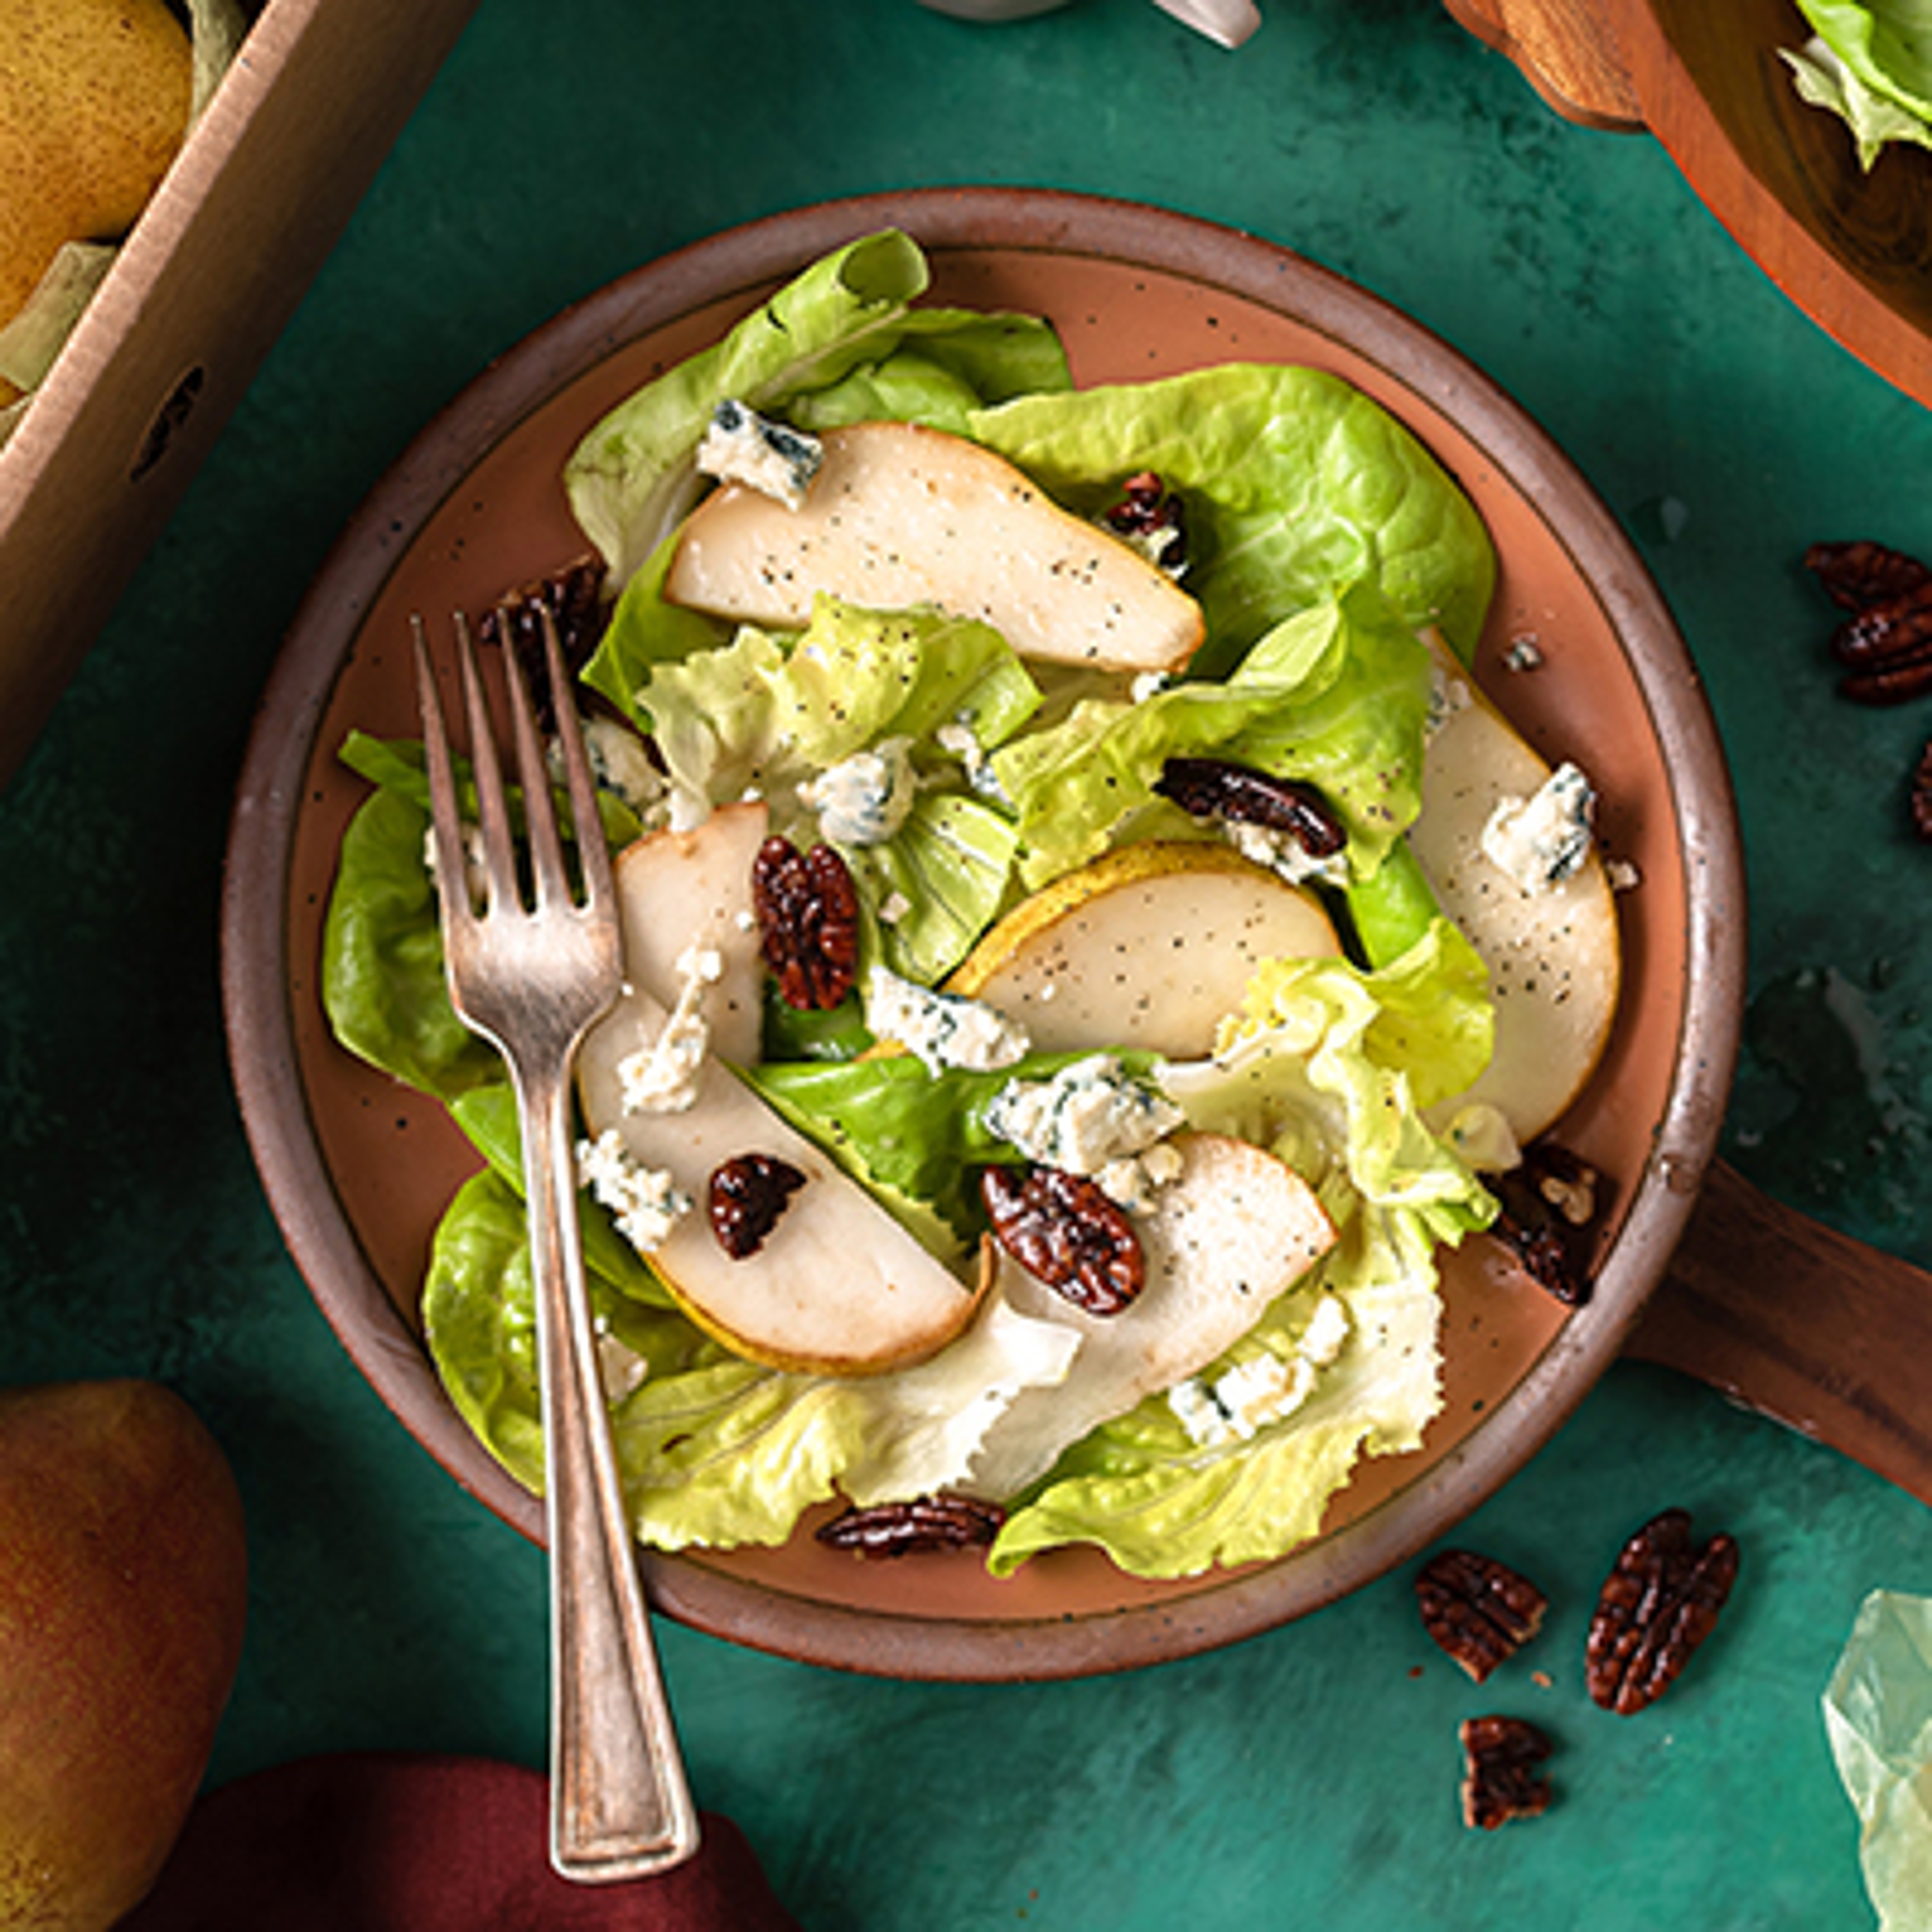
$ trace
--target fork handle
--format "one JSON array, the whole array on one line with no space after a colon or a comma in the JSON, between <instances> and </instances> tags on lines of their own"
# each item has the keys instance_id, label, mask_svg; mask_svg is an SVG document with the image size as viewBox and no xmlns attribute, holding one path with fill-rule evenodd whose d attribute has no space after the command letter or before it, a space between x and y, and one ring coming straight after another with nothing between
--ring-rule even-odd
<instances>
[{"instance_id":1,"label":"fork handle","mask_svg":"<svg viewBox=\"0 0 1932 1932\"><path fill-rule=\"evenodd\" d=\"M648 1875L678 1863L695 1850L699 1832L653 1643L635 1550L620 1485L582 1268L566 1078L530 1078L524 1096L526 1186L538 1314L538 1360L546 1466L545 1510L549 1556L552 1693L551 1863L562 1876L580 1881L616 1880Z\"/></svg>"}]
</instances>

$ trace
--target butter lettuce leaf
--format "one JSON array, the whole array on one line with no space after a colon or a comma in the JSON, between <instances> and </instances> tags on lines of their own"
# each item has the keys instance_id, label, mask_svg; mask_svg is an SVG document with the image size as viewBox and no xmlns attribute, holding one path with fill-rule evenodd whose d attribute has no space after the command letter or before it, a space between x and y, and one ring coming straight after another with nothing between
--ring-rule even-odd
<instances>
[{"instance_id":1,"label":"butter lettuce leaf","mask_svg":"<svg viewBox=\"0 0 1932 1932\"><path fill-rule=\"evenodd\" d=\"M1083 700L1064 721L1022 735L994 752L992 768L1019 818L1022 878L1034 887L1097 856L1120 837L1152 836L1152 813L1174 817L1153 789L1168 758L1220 757L1316 786L1346 824L1351 873L1370 876L1420 808L1420 781L1432 680L1428 652L1406 619L1372 583L1348 585L1272 627L1222 680L1187 680L1137 701Z\"/></svg>"},{"instance_id":2,"label":"butter lettuce leaf","mask_svg":"<svg viewBox=\"0 0 1932 1932\"><path fill-rule=\"evenodd\" d=\"M1798 8L1826 47L1861 88L1922 119L1932 119L1932 0L1797 0Z\"/></svg>"},{"instance_id":3,"label":"butter lettuce leaf","mask_svg":"<svg viewBox=\"0 0 1932 1932\"><path fill-rule=\"evenodd\" d=\"M1036 318L912 306L930 284L930 268L916 242L890 229L857 240L814 262L710 348L686 358L618 405L588 431L566 463L563 480L574 514L620 586L652 555L705 487L694 460L716 404L730 398L800 421L803 399L822 392L816 424L854 418L846 412L881 405L948 428L960 422L968 401L985 404L1029 392L1071 386L1064 352L1049 325ZM891 365L902 349L914 358L910 367Z\"/></svg>"},{"instance_id":4,"label":"butter lettuce leaf","mask_svg":"<svg viewBox=\"0 0 1932 1932\"><path fill-rule=\"evenodd\" d=\"M1365 579L1379 586L1413 628L1435 624L1466 659L1479 638L1495 583L1494 550L1478 514L1452 478L1415 436L1361 391L1326 372L1291 366L1229 364L1150 382L1017 398L976 416L970 434L1010 458L1068 506L1094 514L1113 501L1126 476L1151 470L1186 503L1190 564L1184 585L1204 606L1210 639L1196 668L1222 670L1286 615L1330 596L1340 586Z\"/></svg>"}]
</instances>

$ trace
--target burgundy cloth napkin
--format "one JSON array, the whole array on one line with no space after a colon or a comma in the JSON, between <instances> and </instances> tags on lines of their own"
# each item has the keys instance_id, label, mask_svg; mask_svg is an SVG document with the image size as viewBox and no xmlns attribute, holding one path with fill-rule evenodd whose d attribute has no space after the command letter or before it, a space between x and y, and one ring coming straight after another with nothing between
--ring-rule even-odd
<instances>
[{"instance_id":1,"label":"burgundy cloth napkin","mask_svg":"<svg viewBox=\"0 0 1932 1932\"><path fill-rule=\"evenodd\" d=\"M580 1886L558 1877L548 1866L548 1782L535 1771L481 1759L371 1752L308 1757L239 1780L200 1799L154 1891L118 1932L800 1932L774 1895L747 1840L728 1818L704 1814L700 1850L686 1864L650 1880Z\"/></svg>"}]
</instances>

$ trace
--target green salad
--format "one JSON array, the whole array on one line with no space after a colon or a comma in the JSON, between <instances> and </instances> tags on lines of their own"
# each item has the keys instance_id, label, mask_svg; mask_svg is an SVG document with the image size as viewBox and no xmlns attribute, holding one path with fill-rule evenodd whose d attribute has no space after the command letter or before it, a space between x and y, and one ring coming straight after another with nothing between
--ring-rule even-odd
<instances>
[{"instance_id":1,"label":"green salad","mask_svg":"<svg viewBox=\"0 0 1932 1932\"><path fill-rule=\"evenodd\" d=\"M1932 4L1927 0L1797 0L1812 35L1801 49L1780 50L1802 98L1841 118L1852 135L1862 166L1869 170L1888 143L1932 147Z\"/></svg>"},{"instance_id":2,"label":"green salad","mask_svg":"<svg viewBox=\"0 0 1932 1932\"><path fill-rule=\"evenodd\" d=\"M638 1537L658 1549L782 1543L808 1512L970 1498L996 1575L1059 1545L1094 1544L1133 1574L1167 1577L1281 1554L1310 1538L1360 1458L1413 1450L1440 1402L1438 1256L1497 1214L1483 1178L1517 1157L1502 1112L1461 1103L1491 1060L1497 1010L1490 972L1414 855L1426 751L1486 619L1496 567L1483 523L1455 483L1404 426L1344 381L1310 368L1229 364L1137 385L1076 390L1055 332L1040 320L920 304L929 269L916 244L896 230L868 236L814 264L711 347L640 389L584 437L565 479L615 604L585 670L608 842L649 881L664 855L733 852L704 946L667 937L639 1038L586 1057L584 1241L619 1464ZM1198 635L1185 662L1138 671L1091 656L1022 656L996 622L934 598L884 605L820 584L783 625L674 602L681 546L727 489L766 520L802 514L842 448L896 448L894 424L1011 465L1057 515L1162 576ZM484 1158L437 1226L422 1306L430 1346L452 1400L493 1454L527 1486L542 1482L534 1323L514 1104L497 1058L455 1018L443 987L420 747L356 735L342 754L372 788L344 838L326 930L325 1004L345 1046L443 1102ZM1294 902L1322 944L1228 965L1194 926L1136 939L1203 949L1191 1046L1158 1045L1098 972L1061 980L1089 1006L1068 1038L1051 1034L1052 986L1030 1007L998 996L1070 908L1099 916L1118 886L1181 879L1184 889ZM711 1243L700 1192L650 1154L678 1144L695 1088L630 1102L676 1049L711 1082L696 1104L759 1121L811 1180L779 1205L770 1296L796 1294L854 1346L838 1366L755 1338L760 1312L727 1317L675 1256ZM1100 1189L1140 1248L1138 1298L1110 1312L1052 1293L988 1232L997 1204L1045 1171ZM802 1006L786 998L742 858L773 841L835 853L851 888L850 988ZM959 1314L938 1347L880 1342L840 1268L889 1226L958 1291ZM1178 770L1286 785L1334 835L1324 854L1176 793ZM1185 508L1185 568L1176 576L1162 538L1100 527L1130 479L1148 492ZM719 482L721 429L783 473ZM761 1262L696 1259L737 1297ZM836 1185L820 1252L797 1245Z\"/></svg>"}]
</instances>

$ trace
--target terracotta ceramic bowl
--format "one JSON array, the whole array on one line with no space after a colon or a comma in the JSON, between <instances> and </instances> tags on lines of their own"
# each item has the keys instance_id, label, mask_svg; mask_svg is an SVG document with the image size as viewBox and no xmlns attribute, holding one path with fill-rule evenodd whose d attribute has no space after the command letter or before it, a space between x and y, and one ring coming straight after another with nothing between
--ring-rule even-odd
<instances>
[{"instance_id":1,"label":"terracotta ceramic bowl","mask_svg":"<svg viewBox=\"0 0 1932 1932\"><path fill-rule=\"evenodd\" d=\"M1016 1680L1137 1666L1226 1642L1311 1611L1417 1552L1496 1488L1550 1436L1618 1350L1676 1244L1715 1140L1734 1056L1742 964L1742 871L1727 778L1702 694L1678 633L1635 554L1574 468L1492 384L1420 328L1327 272L1252 238L1143 208L1046 193L998 190L910 193L816 207L728 233L638 272L561 316L494 367L422 435L345 533L299 615L267 692L238 790L224 905L224 988L235 1078L260 1172L296 1260L338 1334L386 1402L453 1476L528 1536L542 1535L540 1510L473 1440L444 1396L418 1337L416 1298L433 1223L476 1158L439 1109L354 1061L332 1040L317 1000L318 941L340 834L364 790L334 758L349 728L416 735L406 644L408 614L471 608L582 550L559 482L564 456L604 410L657 370L714 339L770 289L834 245L888 225L902 226L929 251L935 300L1046 314L1061 328L1079 381L1148 376L1232 358L1306 362L1340 373L1383 402L1432 448L1486 516L1501 557L1500 585L1478 673L1547 754L1584 758L1604 798L1604 838L1642 878L1622 898L1627 988L1610 1054L1562 1132L1613 1180L1614 1226L1589 1305L1568 1315L1478 1240L1454 1258L1446 1289L1444 1409L1420 1452L1373 1462L1336 1498L1322 1537L1282 1561L1166 1586L1127 1580L1092 1551L1054 1552L995 1583L970 1556L867 1565L798 1536L778 1551L646 1556L650 1587L661 1610L730 1640L838 1667L915 1677ZM1526 632L1542 640L1547 662L1532 675L1503 670L1502 652Z\"/></svg>"}]
</instances>

